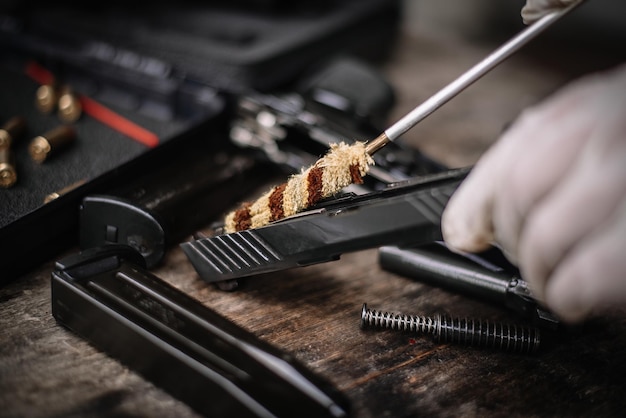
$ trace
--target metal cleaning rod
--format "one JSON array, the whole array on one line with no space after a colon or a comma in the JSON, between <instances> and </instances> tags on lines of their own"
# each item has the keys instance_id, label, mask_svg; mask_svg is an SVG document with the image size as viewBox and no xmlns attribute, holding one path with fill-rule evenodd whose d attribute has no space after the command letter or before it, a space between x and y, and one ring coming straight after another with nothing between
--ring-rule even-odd
<instances>
[{"instance_id":1,"label":"metal cleaning rod","mask_svg":"<svg viewBox=\"0 0 626 418\"><path fill-rule=\"evenodd\" d=\"M396 139L479 79L499 64L566 14L584 1L580 0L565 8L548 14L522 31L471 68L414 109L386 130L378 137L366 145L366 151L371 155L387 143Z\"/></svg>"}]
</instances>

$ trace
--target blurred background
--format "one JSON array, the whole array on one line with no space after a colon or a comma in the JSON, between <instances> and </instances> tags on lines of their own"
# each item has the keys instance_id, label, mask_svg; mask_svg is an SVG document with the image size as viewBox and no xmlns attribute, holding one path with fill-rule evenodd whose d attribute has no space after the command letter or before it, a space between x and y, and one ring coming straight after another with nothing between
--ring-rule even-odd
<instances>
[{"instance_id":1,"label":"blurred background","mask_svg":"<svg viewBox=\"0 0 626 418\"><path fill-rule=\"evenodd\" d=\"M410 33L417 34L429 33L449 37L471 37L478 38L509 34L518 30L523 26L520 16L520 11L524 4L525 0L470 0L466 1L444 0L403 0L404 14L403 29ZM611 0L588 0L584 6L584 13L576 13L559 24L558 30L551 31L552 36L577 42L588 43L606 42L618 44L626 39L626 2Z\"/></svg>"}]
</instances>

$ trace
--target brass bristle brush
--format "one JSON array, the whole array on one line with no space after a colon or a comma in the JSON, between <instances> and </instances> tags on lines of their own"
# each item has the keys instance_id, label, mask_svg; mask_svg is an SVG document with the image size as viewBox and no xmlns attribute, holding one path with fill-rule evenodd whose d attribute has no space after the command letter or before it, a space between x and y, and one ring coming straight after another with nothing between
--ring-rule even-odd
<instances>
[{"instance_id":1,"label":"brass bristle brush","mask_svg":"<svg viewBox=\"0 0 626 418\"><path fill-rule=\"evenodd\" d=\"M350 145L344 143L332 144L328 153L314 164L300 173L292 176L287 182L274 187L253 202L246 202L239 208L227 215L224 222L224 232L229 233L263 226L269 223L300 212L310 207L322 199L332 196L351 184L361 184L370 167L374 162L371 156L388 143L395 140L425 118L487 73L583 1L580 1L564 9L552 12L525 29L481 61L402 118L374 139L366 143L358 141Z\"/></svg>"}]
</instances>

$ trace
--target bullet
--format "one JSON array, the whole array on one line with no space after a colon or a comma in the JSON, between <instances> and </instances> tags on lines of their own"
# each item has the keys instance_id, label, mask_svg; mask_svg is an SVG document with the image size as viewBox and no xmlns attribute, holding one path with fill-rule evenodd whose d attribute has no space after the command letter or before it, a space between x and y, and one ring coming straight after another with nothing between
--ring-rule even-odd
<instances>
[{"instance_id":1,"label":"bullet","mask_svg":"<svg viewBox=\"0 0 626 418\"><path fill-rule=\"evenodd\" d=\"M43 113L51 113L54 109L57 104L58 98L57 89L55 85L49 84L45 84L47 85L42 85L37 89L36 94L35 104L38 109Z\"/></svg>"},{"instance_id":2,"label":"bullet","mask_svg":"<svg viewBox=\"0 0 626 418\"><path fill-rule=\"evenodd\" d=\"M26 126L26 122L24 118L20 116L17 116L12 118L4 124L0 130L0 149L6 148L10 148L12 143L25 132Z\"/></svg>"},{"instance_id":3,"label":"bullet","mask_svg":"<svg viewBox=\"0 0 626 418\"><path fill-rule=\"evenodd\" d=\"M76 136L75 130L72 126L66 125L62 125L50 131L41 136L34 137L29 146L29 152L32 158L35 162L42 163L52 155L70 145L75 140Z\"/></svg>"},{"instance_id":4,"label":"bullet","mask_svg":"<svg viewBox=\"0 0 626 418\"><path fill-rule=\"evenodd\" d=\"M80 117L82 113L82 107L78 97L70 88L66 86L61 91L58 101L58 116L63 122L70 123L77 121Z\"/></svg>"},{"instance_id":5,"label":"bullet","mask_svg":"<svg viewBox=\"0 0 626 418\"><path fill-rule=\"evenodd\" d=\"M9 148L0 148L0 187L4 188L8 188L14 185L17 179L16 171L12 154Z\"/></svg>"},{"instance_id":6,"label":"bullet","mask_svg":"<svg viewBox=\"0 0 626 418\"><path fill-rule=\"evenodd\" d=\"M59 190L49 194L44 198L44 202L45 204L57 199L62 196L66 194L87 182L83 179L76 182Z\"/></svg>"}]
</instances>

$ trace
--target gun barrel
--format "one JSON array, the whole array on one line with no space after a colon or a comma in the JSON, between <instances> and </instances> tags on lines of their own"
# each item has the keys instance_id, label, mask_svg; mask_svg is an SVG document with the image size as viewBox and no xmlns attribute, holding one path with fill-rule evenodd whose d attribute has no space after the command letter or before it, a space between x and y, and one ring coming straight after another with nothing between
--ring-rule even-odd
<instances>
[{"instance_id":1,"label":"gun barrel","mask_svg":"<svg viewBox=\"0 0 626 418\"><path fill-rule=\"evenodd\" d=\"M465 256L453 253L440 243L430 243L414 248L399 248L395 246L384 246L379 249L379 258L380 266L384 269L422 282L431 285L479 299L508 309L523 317L529 319L538 326L545 328L556 329L559 325L559 319L550 312L543 308L530 292L525 281L520 277L519 272L514 272L507 268L501 267L478 255L471 255Z\"/></svg>"}]
</instances>

